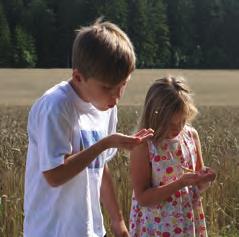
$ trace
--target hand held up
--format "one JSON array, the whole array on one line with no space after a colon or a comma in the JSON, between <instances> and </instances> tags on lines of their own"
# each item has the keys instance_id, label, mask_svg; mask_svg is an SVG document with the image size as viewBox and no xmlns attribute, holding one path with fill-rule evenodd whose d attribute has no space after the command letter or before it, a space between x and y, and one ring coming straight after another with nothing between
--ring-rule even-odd
<instances>
[{"instance_id":1,"label":"hand held up","mask_svg":"<svg viewBox=\"0 0 239 237\"><path fill-rule=\"evenodd\" d=\"M116 133L104 138L104 141L106 148L119 148L124 149L131 150L136 146L140 144L153 136L153 132L155 132L151 129L143 129L131 136L125 135L121 133Z\"/></svg>"}]
</instances>

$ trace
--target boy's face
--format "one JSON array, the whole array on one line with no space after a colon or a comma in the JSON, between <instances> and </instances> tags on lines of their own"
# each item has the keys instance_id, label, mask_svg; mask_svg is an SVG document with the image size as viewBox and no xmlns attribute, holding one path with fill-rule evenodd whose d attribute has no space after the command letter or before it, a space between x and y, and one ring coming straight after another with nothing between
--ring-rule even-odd
<instances>
[{"instance_id":1,"label":"boy's face","mask_svg":"<svg viewBox=\"0 0 239 237\"><path fill-rule=\"evenodd\" d=\"M92 78L86 80L82 79L80 83L80 91L81 91L80 95L82 99L93 104L98 110L104 111L115 106L124 93L127 84L130 79L130 75L129 77L119 83L119 84L115 85L111 85L106 83Z\"/></svg>"}]
</instances>

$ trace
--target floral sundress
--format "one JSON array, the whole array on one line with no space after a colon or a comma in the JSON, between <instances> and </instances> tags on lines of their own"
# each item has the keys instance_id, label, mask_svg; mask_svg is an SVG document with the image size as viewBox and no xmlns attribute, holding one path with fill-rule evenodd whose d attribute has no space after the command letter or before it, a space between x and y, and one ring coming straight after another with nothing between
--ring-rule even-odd
<instances>
[{"instance_id":1,"label":"floral sundress","mask_svg":"<svg viewBox=\"0 0 239 237\"><path fill-rule=\"evenodd\" d=\"M199 191L196 186L187 186L177 191L166 200L159 202L158 206L150 207L143 207L139 205L133 193L129 227L131 237L153 237L157 236L164 237L207 237L207 233L204 213L203 211L201 199L199 195ZM181 133L173 139L167 139L162 142L160 146L155 146L152 142L148 142L149 147L150 161L152 168L152 187L168 184L178 179L183 174L184 170L182 166L195 170L197 156L196 153L196 146L192 134L193 127L186 125Z\"/></svg>"}]
</instances>

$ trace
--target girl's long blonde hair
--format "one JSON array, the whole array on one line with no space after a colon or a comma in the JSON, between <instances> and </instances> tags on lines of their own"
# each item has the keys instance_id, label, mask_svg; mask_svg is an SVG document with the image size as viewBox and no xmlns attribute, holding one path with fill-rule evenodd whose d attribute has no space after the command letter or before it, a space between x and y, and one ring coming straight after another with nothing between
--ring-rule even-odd
<instances>
[{"instance_id":1,"label":"girl's long blonde hair","mask_svg":"<svg viewBox=\"0 0 239 237\"><path fill-rule=\"evenodd\" d=\"M185 81L182 77L175 77L169 76L164 78L156 80L149 89L146 96L145 100L144 107L140 120L139 124L139 128L152 128L155 132L153 139L154 142L157 143L161 142L166 136L166 135L169 130L171 119L176 113L181 113L186 120L187 123L190 123L194 118L197 115L198 111L193 102L191 92L188 86Z\"/></svg>"}]
</instances>

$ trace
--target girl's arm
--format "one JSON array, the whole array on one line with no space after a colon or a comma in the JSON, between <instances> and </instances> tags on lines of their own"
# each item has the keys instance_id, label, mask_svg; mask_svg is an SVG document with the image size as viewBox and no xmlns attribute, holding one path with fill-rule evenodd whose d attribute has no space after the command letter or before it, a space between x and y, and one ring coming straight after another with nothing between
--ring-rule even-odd
<instances>
[{"instance_id":1,"label":"girl's arm","mask_svg":"<svg viewBox=\"0 0 239 237\"><path fill-rule=\"evenodd\" d=\"M131 175L133 188L135 195L135 197L141 206L153 206L159 204L161 200L165 200L177 191L185 186L186 186L198 183L199 178L198 174L190 173L186 173L182 175L179 179L169 184L160 186L152 187L151 179L151 166L150 164L148 146L146 141L133 149L130 154L131 159L130 168Z\"/></svg>"},{"instance_id":2,"label":"girl's arm","mask_svg":"<svg viewBox=\"0 0 239 237\"><path fill-rule=\"evenodd\" d=\"M195 170L198 171L202 170L204 167L204 162L202 156L201 145L198 133L197 132L194 128L192 133L193 137L196 147L197 160L196 161L196 166Z\"/></svg>"},{"instance_id":3,"label":"girl's arm","mask_svg":"<svg viewBox=\"0 0 239 237\"><path fill-rule=\"evenodd\" d=\"M119 237L129 237L128 231L125 224L122 213L119 207L115 193L111 175L109 169L107 165L105 165L102 179L101 190L101 201L104 207L108 212L110 217L112 229L113 233L114 231L114 236Z\"/></svg>"}]
</instances>

